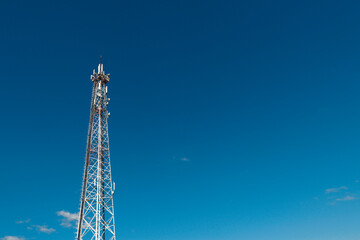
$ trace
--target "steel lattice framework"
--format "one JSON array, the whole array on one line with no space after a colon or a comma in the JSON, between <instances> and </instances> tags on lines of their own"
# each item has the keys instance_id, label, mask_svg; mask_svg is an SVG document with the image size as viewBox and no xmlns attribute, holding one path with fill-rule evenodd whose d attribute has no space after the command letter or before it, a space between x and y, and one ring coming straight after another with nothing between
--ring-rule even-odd
<instances>
[{"instance_id":1,"label":"steel lattice framework","mask_svg":"<svg viewBox=\"0 0 360 240\"><path fill-rule=\"evenodd\" d=\"M98 67L98 72L93 71L93 75L90 76L93 83L90 116L84 174L77 234L76 240L115 240L115 228L113 198L115 185L112 181L111 175L110 154L109 146L108 123L109 112L107 110L107 106L110 100L107 96L107 84L111 76L103 71L103 65L101 62Z\"/></svg>"}]
</instances>

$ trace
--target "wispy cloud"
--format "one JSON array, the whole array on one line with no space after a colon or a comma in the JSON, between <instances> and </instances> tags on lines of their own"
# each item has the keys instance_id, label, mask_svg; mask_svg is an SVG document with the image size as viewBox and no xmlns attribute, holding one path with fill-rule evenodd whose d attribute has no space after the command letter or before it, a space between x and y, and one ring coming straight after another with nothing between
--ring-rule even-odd
<instances>
[{"instance_id":1,"label":"wispy cloud","mask_svg":"<svg viewBox=\"0 0 360 240\"><path fill-rule=\"evenodd\" d=\"M62 217L60 225L66 227L72 227L74 223L78 220L78 213L71 213L67 211L63 210L56 212L57 215Z\"/></svg>"},{"instance_id":2,"label":"wispy cloud","mask_svg":"<svg viewBox=\"0 0 360 240\"><path fill-rule=\"evenodd\" d=\"M29 223L30 221L30 219L28 219L24 220L16 221L16 224L20 224Z\"/></svg>"},{"instance_id":3,"label":"wispy cloud","mask_svg":"<svg viewBox=\"0 0 360 240\"><path fill-rule=\"evenodd\" d=\"M187 157L181 157L173 156L172 159L173 161L177 161L188 162L191 160Z\"/></svg>"},{"instance_id":4,"label":"wispy cloud","mask_svg":"<svg viewBox=\"0 0 360 240\"><path fill-rule=\"evenodd\" d=\"M356 200L357 198L356 197L347 195L348 196L342 197L344 198L339 198L335 199L336 202L341 201L347 201Z\"/></svg>"},{"instance_id":5,"label":"wispy cloud","mask_svg":"<svg viewBox=\"0 0 360 240\"><path fill-rule=\"evenodd\" d=\"M341 187L331 188L325 189L326 198L327 200L327 204L331 205L335 205L336 203L343 202L351 201L355 200L360 199L359 191L353 190L354 189L348 190L350 189L346 186L339 186Z\"/></svg>"},{"instance_id":6,"label":"wispy cloud","mask_svg":"<svg viewBox=\"0 0 360 240\"><path fill-rule=\"evenodd\" d=\"M51 228L47 227L49 226L43 225L33 225L31 226L35 228L39 231L45 233L50 234L56 231L55 229Z\"/></svg>"},{"instance_id":7,"label":"wispy cloud","mask_svg":"<svg viewBox=\"0 0 360 240\"><path fill-rule=\"evenodd\" d=\"M333 193L340 192L342 190L346 190L349 188L345 186L340 186L342 187L334 188L330 188L325 190L325 193L330 194L328 193Z\"/></svg>"},{"instance_id":8,"label":"wispy cloud","mask_svg":"<svg viewBox=\"0 0 360 240\"><path fill-rule=\"evenodd\" d=\"M4 236L6 237L0 238L0 240L25 240L25 238L16 236Z\"/></svg>"}]
</instances>

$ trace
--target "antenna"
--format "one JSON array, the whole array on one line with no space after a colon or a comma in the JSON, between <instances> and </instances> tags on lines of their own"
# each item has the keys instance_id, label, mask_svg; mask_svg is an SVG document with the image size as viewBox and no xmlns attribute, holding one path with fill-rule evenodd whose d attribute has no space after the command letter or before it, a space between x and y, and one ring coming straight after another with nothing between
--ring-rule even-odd
<instances>
[{"instance_id":1,"label":"antenna","mask_svg":"<svg viewBox=\"0 0 360 240\"><path fill-rule=\"evenodd\" d=\"M104 73L103 70L102 55L100 55L100 62L98 66L98 74Z\"/></svg>"}]
</instances>

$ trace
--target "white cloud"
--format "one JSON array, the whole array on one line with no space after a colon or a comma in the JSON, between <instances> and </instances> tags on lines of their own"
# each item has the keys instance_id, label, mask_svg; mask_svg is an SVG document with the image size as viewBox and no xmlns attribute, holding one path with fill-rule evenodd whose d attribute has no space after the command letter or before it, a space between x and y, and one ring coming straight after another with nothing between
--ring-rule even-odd
<instances>
[{"instance_id":1,"label":"white cloud","mask_svg":"<svg viewBox=\"0 0 360 240\"><path fill-rule=\"evenodd\" d=\"M0 238L0 240L24 240L26 239L22 237L12 236L6 236L2 238Z\"/></svg>"},{"instance_id":2,"label":"white cloud","mask_svg":"<svg viewBox=\"0 0 360 240\"><path fill-rule=\"evenodd\" d=\"M186 162L191 161L187 158L184 157L179 160L184 161Z\"/></svg>"},{"instance_id":3,"label":"white cloud","mask_svg":"<svg viewBox=\"0 0 360 240\"><path fill-rule=\"evenodd\" d=\"M338 198L334 200L336 201L349 201L357 199L356 197L350 196L349 195L342 198Z\"/></svg>"},{"instance_id":4,"label":"white cloud","mask_svg":"<svg viewBox=\"0 0 360 240\"><path fill-rule=\"evenodd\" d=\"M24 220L16 221L16 225L17 224L29 223L30 221L30 219L26 219L28 220Z\"/></svg>"},{"instance_id":5,"label":"white cloud","mask_svg":"<svg viewBox=\"0 0 360 240\"><path fill-rule=\"evenodd\" d=\"M345 186L340 186L342 187L334 188L330 188L325 190L325 193L329 194L330 193L334 193L338 192L342 190L346 190L349 189Z\"/></svg>"},{"instance_id":6,"label":"white cloud","mask_svg":"<svg viewBox=\"0 0 360 240\"><path fill-rule=\"evenodd\" d=\"M71 213L67 211L63 210L56 212L57 215L62 217L61 224L59 225L66 227L72 227L74 223L78 220L78 213Z\"/></svg>"},{"instance_id":7,"label":"white cloud","mask_svg":"<svg viewBox=\"0 0 360 240\"><path fill-rule=\"evenodd\" d=\"M56 231L55 229L51 228L47 227L49 226L43 225L33 225L32 227L36 228L38 231L45 233L50 234Z\"/></svg>"}]
</instances>

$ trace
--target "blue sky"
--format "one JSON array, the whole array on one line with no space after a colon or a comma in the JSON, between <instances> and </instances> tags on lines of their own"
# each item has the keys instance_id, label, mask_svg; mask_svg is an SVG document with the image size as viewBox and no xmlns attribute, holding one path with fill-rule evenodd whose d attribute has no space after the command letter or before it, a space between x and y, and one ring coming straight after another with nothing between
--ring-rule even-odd
<instances>
[{"instance_id":1,"label":"blue sky","mask_svg":"<svg viewBox=\"0 0 360 240\"><path fill-rule=\"evenodd\" d=\"M118 239L141 240L360 240L360 234L360 27L359 2L353 1L154 1L9 1L1 3L1 95L0 139L1 161L0 240L32 239L74 239L74 218L79 206L89 112L91 85L89 77L103 54L105 71L111 73L109 88L110 132L113 179L116 183L115 208Z\"/></svg>"}]
</instances>

